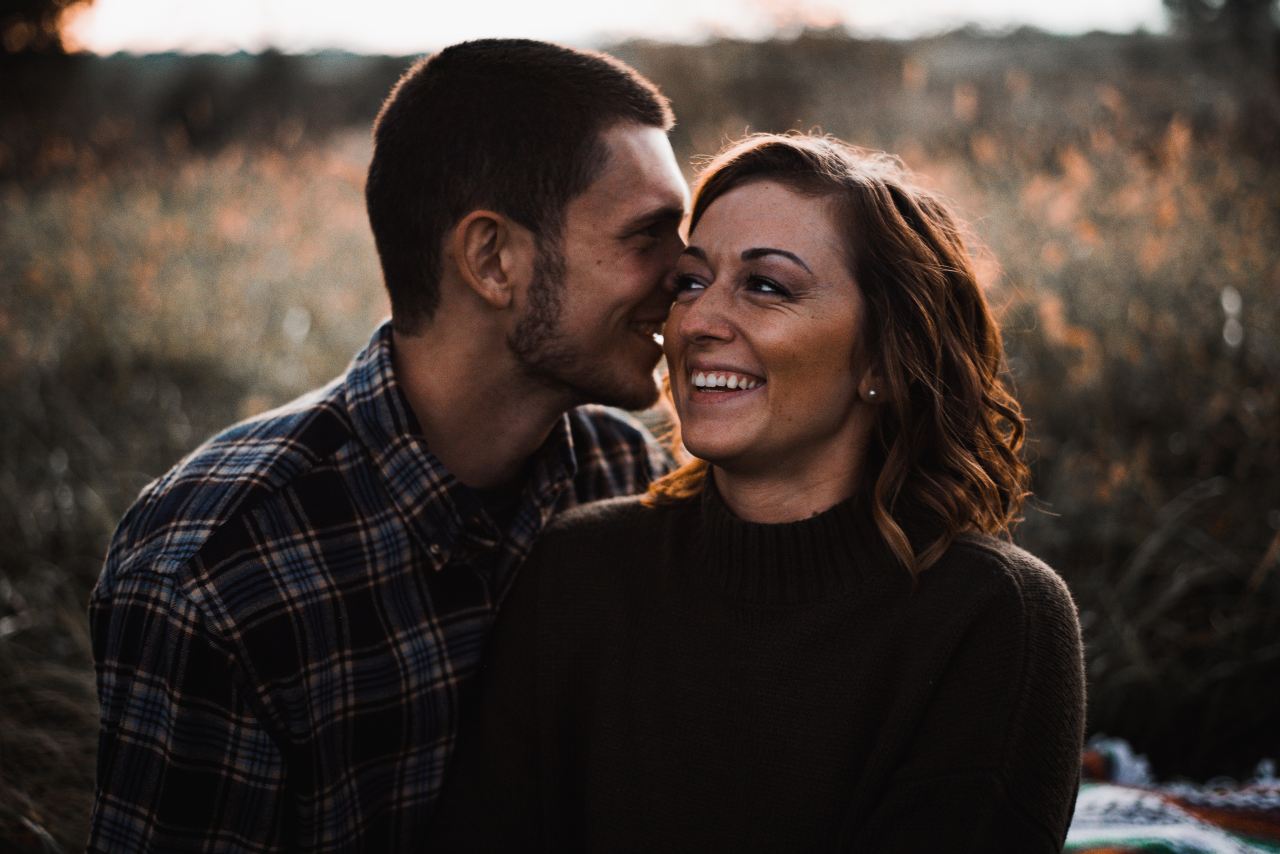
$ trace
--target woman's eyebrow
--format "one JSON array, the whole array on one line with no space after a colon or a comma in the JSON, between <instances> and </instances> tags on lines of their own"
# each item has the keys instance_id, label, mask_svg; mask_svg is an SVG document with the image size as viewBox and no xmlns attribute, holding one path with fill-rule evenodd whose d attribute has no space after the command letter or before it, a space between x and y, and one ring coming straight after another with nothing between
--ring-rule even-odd
<instances>
[{"instance_id":1,"label":"woman's eyebrow","mask_svg":"<svg viewBox=\"0 0 1280 854\"><path fill-rule=\"evenodd\" d=\"M681 254L689 255L703 261L704 263L708 261L706 252L699 247L692 245L687 245Z\"/></svg>"},{"instance_id":2,"label":"woman's eyebrow","mask_svg":"<svg viewBox=\"0 0 1280 854\"><path fill-rule=\"evenodd\" d=\"M765 256L776 255L787 259L798 265L811 275L813 275L812 271L809 267L800 257L793 253L786 250L767 247L758 247L745 250L741 253L741 258L745 261L754 260Z\"/></svg>"}]
</instances>

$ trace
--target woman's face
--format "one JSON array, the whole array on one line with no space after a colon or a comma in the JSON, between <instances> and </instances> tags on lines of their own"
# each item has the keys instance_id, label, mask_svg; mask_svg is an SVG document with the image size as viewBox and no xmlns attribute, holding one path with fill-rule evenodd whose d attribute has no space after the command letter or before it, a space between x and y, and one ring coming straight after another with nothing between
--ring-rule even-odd
<instances>
[{"instance_id":1,"label":"woman's face","mask_svg":"<svg viewBox=\"0 0 1280 854\"><path fill-rule=\"evenodd\" d=\"M802 195L777 182L759 180L734 188L711 204L699 221L675 269L675 299L663 334L670 378L684 443L690 452L731 472L839 475L857 470L871 424L871 408L860 399L860 387L871 382L861 343L864 307L828 200Z\"/></svg>"}]
</instances>

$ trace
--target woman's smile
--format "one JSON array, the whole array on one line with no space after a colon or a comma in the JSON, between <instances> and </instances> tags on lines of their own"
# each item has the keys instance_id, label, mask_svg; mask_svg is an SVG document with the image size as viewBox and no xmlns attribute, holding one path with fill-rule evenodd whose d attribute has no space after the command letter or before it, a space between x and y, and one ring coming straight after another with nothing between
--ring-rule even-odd
<instances>
[{"instance_id":1,"label":"woman's smile","mask_svg":"<svg viewBox=\"0 0 1280 854\"><path fill-rule=\"evenodd\" d=\"M747 392L761 388L766 382L762 377L736 368L708 367L692 365L688 379L689 388L693 391L693 400L698 403L700 394L711 395L720 400L742 397Z\"/></svg>"}]
</instances>

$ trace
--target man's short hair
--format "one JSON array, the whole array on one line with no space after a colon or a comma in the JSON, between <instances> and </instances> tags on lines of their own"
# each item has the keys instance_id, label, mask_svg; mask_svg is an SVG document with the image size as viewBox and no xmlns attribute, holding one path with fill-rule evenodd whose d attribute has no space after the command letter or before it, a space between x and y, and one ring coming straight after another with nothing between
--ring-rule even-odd
<instances>
[{"instance_id":1,"label":"man's short hair","mask_svg":"<svg viewBox=\"0 0 1280 854\"><path fill-rule=\"evenodd\" d=\"M603 131L622 121L669 130L674 121L668 100L643 76L614 57L535 41L511 39L463 42L417 62L396 84L374 123L374 150L366 185L366 203L397 330L411 332L431 318L438 305L444 236L469 211L485 208L505 215L532 231L541 251L557 251L566 205L596 179L609 153L600 138Z\"/></svg>"}]
</instances>

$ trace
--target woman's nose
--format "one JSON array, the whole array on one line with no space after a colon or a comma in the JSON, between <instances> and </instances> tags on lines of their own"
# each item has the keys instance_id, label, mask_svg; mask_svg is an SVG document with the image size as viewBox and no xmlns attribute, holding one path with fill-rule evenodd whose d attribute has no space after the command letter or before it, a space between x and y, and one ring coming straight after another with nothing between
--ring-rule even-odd
<instances>
[{"instance_id":1,"label":"woman's nose","mask_svg":"<svg viewBox=\"0 0 1280 854\"><path fill-rule=\"evenodd\" d=\"M722 289L712 286L687 301L677 300L671 309L668 324L674 326L675 333L688 342L727 340L733 337L733 329L730 319L729 307Z\"/></svg>"}]
</instances>

